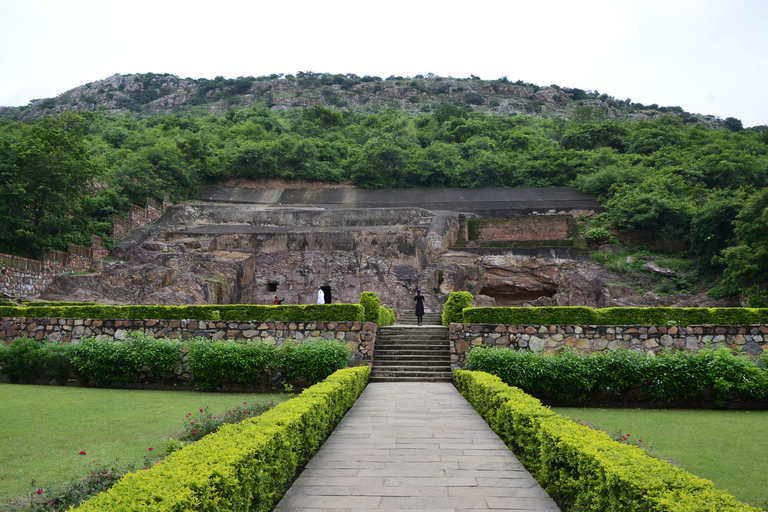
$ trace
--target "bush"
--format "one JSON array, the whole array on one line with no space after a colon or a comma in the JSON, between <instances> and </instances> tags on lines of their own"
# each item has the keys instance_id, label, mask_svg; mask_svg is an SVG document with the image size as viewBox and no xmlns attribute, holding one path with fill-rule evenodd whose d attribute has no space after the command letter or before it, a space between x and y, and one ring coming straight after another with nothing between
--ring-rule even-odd
<instances>
[{"instance_id":1,"label":"bush","mask_svg":"<svg viewBox=\"0 0 768 512\"><path fill-rule=\"evenodd\" d=\"M23 337L13 340L8 346L0 348L0 373L6 376L12 383L16 383L20 382L29 384L35 383L42 374L40 360L41 343L29 337Z\"/></svg>"},{"instance_id":2,"label":"bush","mask_svg":"<svg viewBox=\"0 0 768 512\"><path fill-rule=\"evenodd\" d=\"M364 321L364 309L358 304L338 304L312 305L206 305L184 306L149 306L143 305L121 306L89 305L10 307L0 307L0 317L39 317L106 319L183 319L241 321L268 321L301 322L326 321Z\"/></svg>"},{"instance_id":3,"label":"bush","mask_svg":"<svg viewBox=\"0 0 768 512\"><path fill-rule=\"evenodd\" d=\"M286 379L292 382L301 380L308 384L318 383L336 371L347 367L351 353L350 347L338 341L322 339L317 339L298 343L287 343L280 347L279 357L281 369L285 371Z\"/></svg>"},{"instance_id":4,"label":"bush","mask_svg":"<svg viewBox=\"0 0 768 512\"><path fill-rule=\"evenodd\" d=\"M396 318L393 308L380 307L377 322L377 326L380 327L389 326L395 324Z\"/></svg>"},{"instance_id":5,"label":"bush","mask_svg":"<svg viewBox=\"0 0 768 512\"><path fill-rule=\"evenodd\" d=\"M472 293L463 291L461 292L452 292L447 301L442 316L442 323L444 326L448 326L452 323L463 323L464 321L463 310L471 306L473 299Z\"/></svg>"},{"instance_id":6,"label":"bush","mask_svg":"<svg viewBox=\"0 0 768 512\"><path fill-rule=\"evenodd\" d=\"M519 389L503 384L499 378L486 373L457 370L454 374L458 389L533 475L548 494L565 510L653 510L657 512L699 510L758 511L726 493L715 489L712 482L695 476L662 460L650 457L640 448L616 442L603 432L593 430L559 416Z\"/></svg>"},{"instance_id":7,"label":"bush","mask_svg":"<svg viewBox=\"0 0 768 512\"><path fill-rule=\"evenodd\" d=\"M241 385L244 389L258 385L263 389L278 364L277 349L271 345L259 342L211 341L204 338L198 338L191 341L188 347L188 369L196 386L203 389L212 390L224 386Z\"/></svg>"},{"instance_id":8,"label":"bush","mask_svg":"<svg viewBox=\"0 0 768 512\"><path fill-rule=\"evenodd\" d=\"M727 348L715 350L664 352L655 357L622 349L599 352L587 356L575 351L554 355L478 346L467 355L466 370L481 371L497 376L506 384L517 387L539 399L558 404L569 404L592 400L600 402L621 401L625 406L629 400L659 400L666 404L679 405L705 405L721 407L730 399L764 402L768 397L768 369L744 356L733 355Z\"/></svg>"},{"instance_id":9,"label":"bush","mask_svg":"<svg viewBox=\"0 0 768 512\"><path fill-rule=\"evenodd\" d=\"M40 356L43 373L45 378L55 382L60 385L65 385L68 380L73 376L80 377L71 361L72 357L72 350L74 346L70 343L49 342L44 343L40 350Z\"/></svg>"},{"instance_id":10,"label":"bush","mask_svg":"<svg viewBox=\"0 0 768 512\"><path fill-rule=\"evenodd\" d=\"M480 308L467 308L458 323L482 323L516 325L666 325L670 323L678 325L744 325L768 323L768 309L742 308L685 308L663 307L635 308L614 308L594 309L586 307L514 307Z\"/></svg>"},{"instance_id":11,"label":"bush","mask_svg":"<svg viewBox=\"0 0 768 512\"><path fill-rule=\"evenodd\" d=\"M248 510L268 512L277 504L293 481L297 469L305 465L352 405L365 387L370 373L370 367L357 367L337 372L321 383L306 390L299 396L277 406L262 415L236 424L222 426L219 431L173 453L148 470L127 474L111 490L93 497L76 509L82 512L98 511L149 510Z\"/></svg>"},{"instance_id":12,"label":"bush","mask_svg":"<svg viewBox=\"0 0 768 512\"><path fill-rule=\"evenodd\" d=\"M362 292L359 301L360 305L364 307L364 319L368 322L377 322L379 314L380 300L376 294L372 292Z\"/></svg>"}]
</instances>

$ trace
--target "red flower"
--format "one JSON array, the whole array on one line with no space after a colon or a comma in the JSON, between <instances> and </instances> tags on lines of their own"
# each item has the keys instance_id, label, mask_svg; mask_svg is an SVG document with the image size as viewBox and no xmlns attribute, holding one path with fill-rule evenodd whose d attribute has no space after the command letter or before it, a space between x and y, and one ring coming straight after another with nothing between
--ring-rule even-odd
<instances>
[{"instance_id":1,"label":"red flower","mask_svg":"<svg viewBox=\"0 0 768 512\"><path fill-rule=\"evenodd\" d=\"M197 430L193 430L192 432L193 434L197 434L198 431Z\"/></svg>"},{"instance_id":2,"label":"red flower","mask_svg":"<svg viewBox=\"0 0 768 512\"><path fill-rule=\"evenodd\" d=\"M203 409L202 408L198 411L203 412Z\"/></svg>"},{"instance_id":3,"label":"red flower","mask_svg":"<svg viewBox=\"0 0 768 512\"><path fill-rule=\"evenodd\" d=\"M149 447L148 450L151 451L154 449L151 447Z\"/></svg>"},{"instance_id":4,"label":"red flower","mask_svg":"<svg viewBox=\"0 0 768 512\"><path fill-rule=\"evenodd\" d=\"M38 489L37 492L38 495L42 494L43 490L42 489Z\"/></svg>"},{"instance_id":5,"label":"red flower","mask_svg":"<svg viewBox=\"0 0 768 512\"><path fill-rule=\"evenodd\" d=\"M630 437L630 434L626 434L627 437Z\"/></svg>"},{"instance_id":6,"label":"red flower","mask_svg":"<svg viewBox=\"0 0 768 512\"><path fill-rule=\"evenodd\" d=\"M80 450L79 455L86 455L86 452L85 451L81 451Z\"/></svg>"}]
</instances>

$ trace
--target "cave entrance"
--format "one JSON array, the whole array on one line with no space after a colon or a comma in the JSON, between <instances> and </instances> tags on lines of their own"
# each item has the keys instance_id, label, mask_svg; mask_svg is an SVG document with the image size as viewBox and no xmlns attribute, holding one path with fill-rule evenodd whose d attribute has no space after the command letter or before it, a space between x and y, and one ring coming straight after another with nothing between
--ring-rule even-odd
<instances>
[{"instance_id":1,"label":"cave entrance","mask_svg":"<svg viewBox=\"0 0 768 512\"><path fill-rule=\"evenodd\" d=\"M331 304L332 300L331 287L326 285L327 286L322 286L320 287L323 292L324 296L324 300L325 304Z\"/></svg>"},{"instance_id":2,"label":"cave entrance","mask_svg":"<svg viewBox=\"0 0 768 512\"><path fill-rule=\"evenodd\" d=\"M540 286L534 289L525 288L509 284L498 284L485 286L480 290L480 294L494 298L497 307L512 307L519 306L525 303L534 301L541 297L545 297L552 298L557 292L557 286L551 283L536 283Z\"/></svg>"}]
</instances>

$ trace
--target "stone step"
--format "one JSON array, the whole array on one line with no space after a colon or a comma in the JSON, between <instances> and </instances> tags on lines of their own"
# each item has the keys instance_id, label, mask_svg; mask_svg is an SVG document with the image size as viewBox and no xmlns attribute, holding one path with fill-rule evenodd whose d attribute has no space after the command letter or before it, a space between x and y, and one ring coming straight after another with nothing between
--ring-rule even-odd
<instances>
[{"instance_id":1,"label":"stone step","mask_svg":"<svg viewBox=\"0 0 768 512\"><path fill-rule=\"evenodd\" d=\"M451 364L449 334L449 329L440 325L415 326L415 315L412 325L399 325L383 327L377 331L370 382L415 381L451 381ZM425 316L424 323L434 320L439 324L439 314L432 314L429 320Z\"/></svg>"},{"instance_id":2,"label":"stone step","mask_svg":"<svg viewBox=\"0 0 768 512\"><path fill-rule=\"evenodd\" d=\"M398 355L389 355L385 357L381 357L377 353L377 357L374 366L398 365L407 365L411 362L415 364L434 363L450 364L450 354L448 354L437 356L432 355L428 356Z\"/></svg>"}]
</instances>

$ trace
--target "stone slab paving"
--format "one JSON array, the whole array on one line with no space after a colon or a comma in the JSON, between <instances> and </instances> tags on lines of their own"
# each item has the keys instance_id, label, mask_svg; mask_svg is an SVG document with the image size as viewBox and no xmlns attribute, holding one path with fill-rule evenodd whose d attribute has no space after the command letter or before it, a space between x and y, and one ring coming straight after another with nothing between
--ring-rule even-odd
<instances>
[{"instance_id":1,"label":"stone slab paving","mask_svg":"<svg viewBox=\"0 0 768 512\"><path fill-rule=\"evenodd\" d=\"M558 507L498 437L450 383L403 382L399 383L370 383L357 401L276 507L274 511L323 512L364 512L378 510L405 510L429 512L458 512L482 510L509 511L560 511Z\"/></svg>"}]
</instances>

